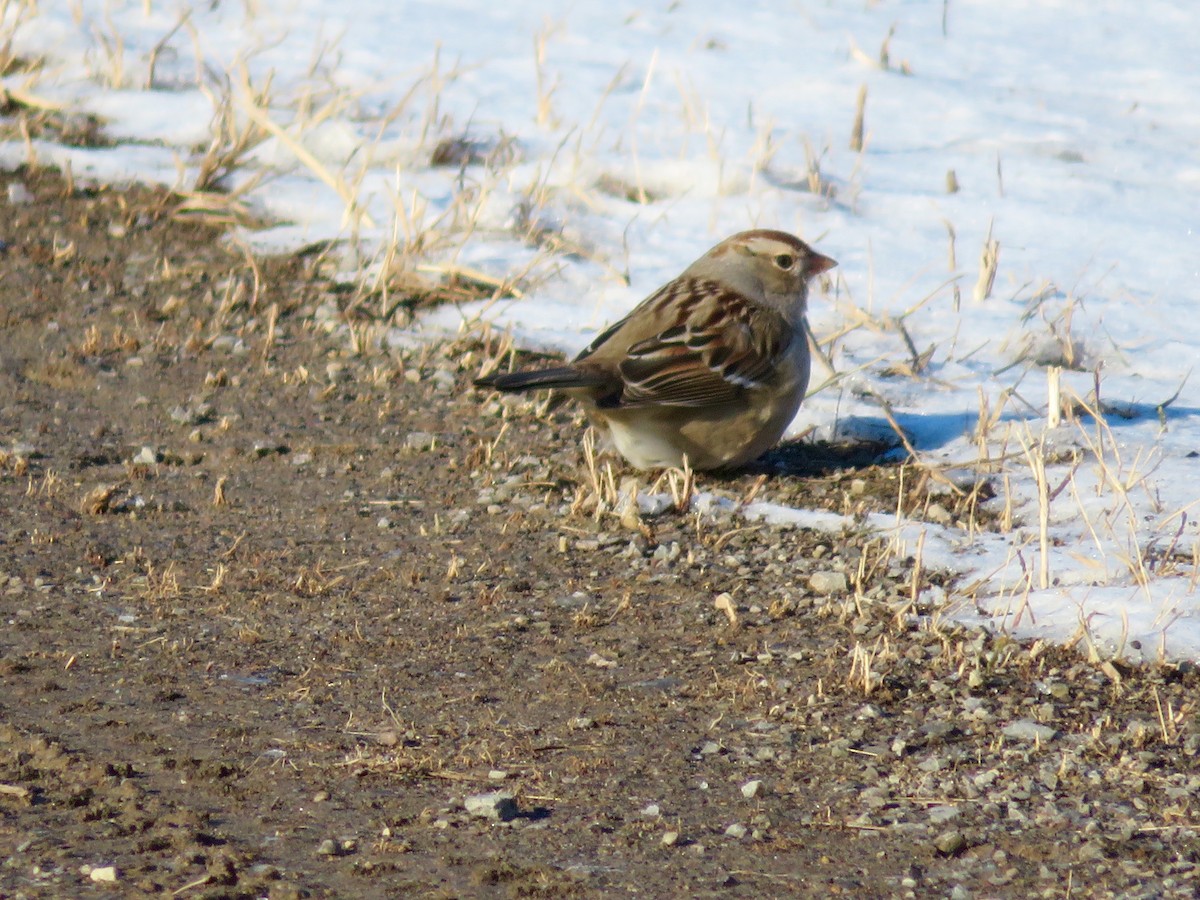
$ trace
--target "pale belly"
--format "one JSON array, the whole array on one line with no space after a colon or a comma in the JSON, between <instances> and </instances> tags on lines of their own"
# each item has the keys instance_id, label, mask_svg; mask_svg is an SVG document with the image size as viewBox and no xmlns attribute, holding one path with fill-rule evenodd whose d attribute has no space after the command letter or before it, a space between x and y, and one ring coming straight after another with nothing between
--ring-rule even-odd
<instances>
[{"instance_id":1,"label":"pale belly","mask_svg":"<svg viewBox=\"0 0 1200 900\"><path fill-rule=\"evenodd\" d=\"M804 397L809 377L809 359L806 344L801 343L801 349L784 369L791 374L769 394L771 398L747 396L746 401L715 408L660 407L608 410L593 416L606 427L613 445L631 464L644 470L680 466L685 458L694 469L733 468L752 461L777 443L794 419Z\"/></svg>"}]
</instances>

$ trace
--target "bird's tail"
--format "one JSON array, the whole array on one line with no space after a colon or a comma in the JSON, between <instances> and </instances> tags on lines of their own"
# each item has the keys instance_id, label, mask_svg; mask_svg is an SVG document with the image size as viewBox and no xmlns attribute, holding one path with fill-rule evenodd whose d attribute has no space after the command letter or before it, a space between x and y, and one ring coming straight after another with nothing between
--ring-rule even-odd
<instances>
[{"instance_id":1,"label":"bird's tail","mask_svg":"<svg viewBox=\"0 0 1200 900\"><path fill-rule=\"evenodd\" d=\"M598 387L607 384L607 379L597 373L592 373L570 366L563 366L555 368L489 375L476 379L473 384L480 387L489 387L502 392L515 392L542 389L561 389Z\"/></svg>"}]
</instances>

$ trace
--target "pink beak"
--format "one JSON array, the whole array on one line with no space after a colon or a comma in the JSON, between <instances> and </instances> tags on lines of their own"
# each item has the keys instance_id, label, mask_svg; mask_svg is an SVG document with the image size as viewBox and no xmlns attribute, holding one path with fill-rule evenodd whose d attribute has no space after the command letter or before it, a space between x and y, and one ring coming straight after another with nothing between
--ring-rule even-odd
<instances>
[{"instance_id":1,"label":"pink beak","mask_svg":"<svg viewBox=\"0 0 1200 900\"><path fill-rule=\"evenodd\" d=\"M825 272L834 267L838 264L836 260L823 255L814 253L809 257L807 269L810 276L814 276Z\"/></svg>"}]
</instances>

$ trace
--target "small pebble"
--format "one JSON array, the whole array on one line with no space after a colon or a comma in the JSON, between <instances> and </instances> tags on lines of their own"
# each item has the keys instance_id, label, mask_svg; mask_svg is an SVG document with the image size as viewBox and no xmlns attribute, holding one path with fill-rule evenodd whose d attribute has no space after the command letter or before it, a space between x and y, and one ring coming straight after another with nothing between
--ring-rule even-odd
<instances>
[{"instance_id":1,"label":"small pebble","mask_svg":"<svg viewBox=\"0 0 1200 900\"><path fill-rule=\"evenodd\" d=\"M673 502L668 494L657 494L651 495L639 494L637 498L638 511L642 516L652 517L660 515L672 506Z\"/></svg>"},{"instance_id":2,"label":"small pebble","mask_svg":"<svg viewBox=\"0 0 1200 900\"><path fill-rule=\"evenodd\" d=\"M210 421L214 418L215 408L206 401L194 404L184 405L176 405L169 410L168 415L171 420L178 424L193 426Z\"/></svg>"},{"instance_id":3,"label":"small pebble","mask_svg":"<svg viewBox=\"0 0 1200 900\"><path fill-rule=\"evenodd\" d=\"M748 830L746 826L739 823L733 823L727 827L724 833L727 836L737 839L741 839L747 834Z\"/></svg>"},{"instance_id":4,"label":"small pebble","mask_svg":"<svg viewBox=\"0 0 1200 900\"><path fill-rule=\"evenodd\" d=\"M219 335L211 341L211 349L224 351L236 354L243 354L247 352L249 348L242 339L232 335Z\"/></svg>"},{"instance_id":5,"label":"small pebble","mask_svg":"<svg viewBox=\"0 0 1200 900\"><path fill-rule=\"evenodd\" d=\"M99 883L115 883L118 879L118 872L115 866L109 866L97 867L92 869L89 876L92 881Z\"/></svg>"},{"instance_id":6,"label":"small pebble","mask_svg":"<svg viewBox=\"0 0 1200 900\"><path fill-rule=\"evenodd\" d=\"M935 824L942 824L960 816L960 811L958 807L951 805L941 805L932 807L927 811L931 822Z\"/></svg>"},{"instance_id":7,"label":"small pebble","mask_svg":"<svg viewBox=\"0 0 1200 900\"><path fill-rule=\"evenodd\" d=\"M267 441L256 441L253 446L252 454L257 458L264 458L275 454L284 455L289 451L288 445Z\"/></svg>"},{"instance_id":8,"label":"small pebble","mask_svg":"<svg viewBox=\"0 0 1200 900\"><path fill-rule=\"evenodd\" d=\"M731 594L726 592L718 595L714 601L714 608L725 613L730 625L737 625L738 621L738 616L736 608L736 604Z\"/></svg>"},{"instance_id":9,"label":"small pebble","mask_svg":"<svg viewBox=\"0 0 1200 900\"><path fill-rule=\"evenodd\" d=\"M942 525L948 525L952 523L953 517L951 513L940 503L932 503L926 510L926 518L931 522Z\"/></svg>"},{"instance_id":10,"label":"small pebble","mask_svg":"<svg viewBox=\"0 0 1200 900\"><path fill-rule=\"evenodd\" d=\"M425 452L431 450L435 445L436 439L434 435L428 432L422 431L414 431L407 434L404 440L404 446L406 449L418 452Z\"/></svg>"},{"instance_id":11,"label":"small pebble","mask_svg":"<svg viewBox=\"0 0 1200 900\"><path fill-rule=\"evenodd\" d=\"M1040 724L1028 719L1020 719L1009 724L1002 729L1003 736L1014 740L1021 740L1031 742L1043 742L1052 740L1058 733L1053 727Z\"/></svg>"},{"instance_id":12,"label":"small pebble","mask_svg":"<svg viewBox=\"0 0 1200 900\"><path fill-rule=\"evenodd\" d=\"M651 557L656 562L669 562L673 561L679 557L681 552L680 543L673 541L661 544L656 548Z\"/></svg>"},{"instance_id":13,"label":"small pebble","mask_svg":"<svg viewBox=\"0 0 1200 900\"><path fill-rule=\"evenodd\" d=\"M564 609L573 610L582 609L592 602L591 596L581 591L577 591L568 596L556 598L553 602L555 606Z\"/></svg>"},{"instance_id":14,"label":"small pebble","mask_svg":"<svg viewBox=\"0 0 1200 900\"><path fill-rule=\"evenodd\" d=\"M473 816L507 822L519 817L519 808L509 791L492 791L468 796L463 801L465 810Z\"/></svg>"},{"instance_id":15,"label":"small pebble","mask_svg":"<svg viewBox=\"0 0 1200 900\"><path fill-rule=\"evenodd\" d=\"M746 799L752 799L758 795L762 789L763 782L757 779L749 781L742 785L740 789L742 796Z\"/></svg>"},{"instance_id":16,"label":"small pebble","mask_svg":"<svg viewBox=\"0 0 1200 900\"><path fill-rule=\"evenodd\" d=\"M809 579L809 586L816 593L827 596L838 594L845 594L848 590L848 582L845 573L830 571L821 571L813 574Z\"/></svg>"},{"instance_id":17,"label":"small pebble","mask_svg":"<svg viewBox=\"0 0 1200 900\"><path fill-rule=\"evenodd\" d=\"M934 846L938 853L944 856L952 856L957 854L963 850L966 846L966 840L962 833L958 831L947 831L937 836L933 842Z\"/></svg>"}]
</instances>

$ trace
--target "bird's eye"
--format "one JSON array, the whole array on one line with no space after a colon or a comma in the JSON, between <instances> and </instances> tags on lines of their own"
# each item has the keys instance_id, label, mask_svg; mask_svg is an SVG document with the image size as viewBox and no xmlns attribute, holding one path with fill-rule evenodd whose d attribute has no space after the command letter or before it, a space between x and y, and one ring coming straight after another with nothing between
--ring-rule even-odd
<instances>
[{"instance_id":1,"label":"bird's eye","mask_svg":"<svg viewBox=\"0 0 1200 900\"><path fill-rule=\"evenodd\" d=\"M792 255L787 253L774 256L774 261L777 266L784 271L788 271L792 269L796 262L796 258Z\"/></svg>"}]
</instances>

